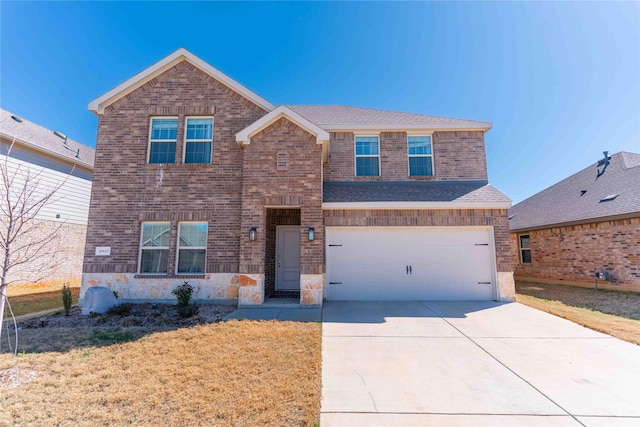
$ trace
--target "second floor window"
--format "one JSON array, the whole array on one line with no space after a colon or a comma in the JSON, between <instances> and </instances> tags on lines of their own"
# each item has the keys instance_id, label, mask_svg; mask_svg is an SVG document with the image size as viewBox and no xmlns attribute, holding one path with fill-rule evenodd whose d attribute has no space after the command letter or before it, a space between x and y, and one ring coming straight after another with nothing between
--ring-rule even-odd
<instances>
[{"instance_id":1,"label":"second floor window","mask_svg":"<svg viewBox=\"0 0 640 427\"><path fill-rule=\"evenodd\" d=\"M378 136L355 136L355 159L356 175L357 177L380 176L379 153L379 141Z\"/></svg>"},{"instance_id":2,"label":"second floor window","mask_svg":"<svg viewBox=\"0 0 640 427\"><path fill-rule=\"evenodd\" d=\"M175 164L176 142L177 138L178 118L151 118L151 124L149 150L149 164Z\"/></svg>"},{"instance_id":3,"label":"second floor window","mask_svg":"<svg viewBox=\"0 0 640 427\"><path fill-rule=\"evenodd\" d=\"M212 143L213 135L213 118L186 118L185 146L185 151L184 164L207 164L211 162Z\"/></svg>"},{"instance_id":4,"label":"second floor window","mask_svg":"<svg viewBox=\"0 0 640 427\"><path fill-rule=\"evenodd\" d=\"M408 136L408 148L409 170L409 176L433 176L432 149L431 140L431 136Z\"/></svg>"}]
</instances>

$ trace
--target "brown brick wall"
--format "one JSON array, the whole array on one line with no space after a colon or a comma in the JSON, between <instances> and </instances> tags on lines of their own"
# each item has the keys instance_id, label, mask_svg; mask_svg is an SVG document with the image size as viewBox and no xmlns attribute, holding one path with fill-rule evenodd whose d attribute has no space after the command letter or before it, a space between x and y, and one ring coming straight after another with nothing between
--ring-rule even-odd
<instances>
[{"instance_id":1,"label":"brown brick wall","mask_svg":"<svg viewBox=\"0 0 640 427\"><path fill-rule=\"evenodd\" d=\"M172 68L108 107L99 120L94 177L83 272L111 272L134 273L137 269L141 220L170 220L172 224L172 245L170 259L173 265L176 245L177 222L181 220L200 220L209 222L207 272L237 272L239 259L240 216L242 188L242 151L235 142L235 134L265 114L264 110L184 61ZM189 115L214 115L213 155L211 165L183 165L181 161L185 119ZM172 165L147 165L148 136L151 116L171 116L179 118L176 163ZM111 257L94 257L95 246L111 246Z\"/></svg>"},{"instance_id":2,"label":"brown brick wall","mask_svg":"<svg viewBox=\"0 0 640 427\"><path fill-rule=\"evenodd\" d=\"M521 279L530 278L553 282L581 282L592 285L594 281L594 269L610 271L614 279L612 285L640 291L640 218L629 219L555 228L511 234L512 258L516 277ZM518 239L519 234L530 234L531 246L532 264L524 264L520 263Z\"/></svg>"},{"instance_id":3,"label":"brown brick wall","mask_svg":"<svg viewBox=\"0 0 640 427\"><path fill-rule=\"evenodd\" d=\"M507 209L449 209L427 210L390 210L324 210L324 218L325 226L471 226L493 226L496 252L497 272L511 272L512 268L507 213Z\"/></svg>"},{"instance_id":4,"label":"brown brick wall","mask_svg":"<svg viewBox=\"0 0 640 427\"><path fill-rule=\"evenodd\" d=\"M266 207L300 207L300 222L301 228L315 227L316 239L310 243L301 233L301 274L319 274L324 272L324 238L322 210L322 146L316 143L316 138L285 118L282 118L251 138L251 144L244 148L242 192L242 230L240 242L241 253L240 260L240 273L255 274L265 273ZM288 154L287 170L277 170L277 155L284 151ZM256 225L258 233L258 241L249 241L248 229Z\"/></svg>"},{"instance_id":5,"label":"brown brick wall","mask_svg":"<svg viewBox=\"0 0 640 427\"><path fill-rule=\"evenodd\" d=\"M331 132L330 137L330 157L328 162L324 167L324 181L369 181L374 180L388 181L411 180L487 180L486 159L483 131L464 131L450 132L440 131L434 133L432 139L434 159L434 177L408 177L407 133L403 132L381 132L379 136L380 148L381 177L355 177L355 169L354 134L349 132Z\"/></svg>"}]
</instances>

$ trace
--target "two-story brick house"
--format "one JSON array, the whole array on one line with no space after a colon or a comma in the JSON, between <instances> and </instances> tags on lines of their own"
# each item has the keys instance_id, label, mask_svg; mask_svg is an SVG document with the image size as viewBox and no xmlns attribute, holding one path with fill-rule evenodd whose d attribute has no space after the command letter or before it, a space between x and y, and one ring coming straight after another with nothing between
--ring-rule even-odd
<instances>
[{"instance_id":1,"label":"two-story brick house","mask_svg":"<svg viewBox=\"0 0 640 427\"><path fill-rule=\"evenodd\" d=\"M262 304L267 298L296 297L304 305L319 305L325 300L513 300L514 290L507 216L510 200L487 183L484 136L491 123L341 106L275 106L182 48L90 103L88 108L100 117L81 297L89 286L107 285L126 300L172 300L171 289L186 280L196 287L195 299L247 305Z\"/></svg>"}]
</instances>

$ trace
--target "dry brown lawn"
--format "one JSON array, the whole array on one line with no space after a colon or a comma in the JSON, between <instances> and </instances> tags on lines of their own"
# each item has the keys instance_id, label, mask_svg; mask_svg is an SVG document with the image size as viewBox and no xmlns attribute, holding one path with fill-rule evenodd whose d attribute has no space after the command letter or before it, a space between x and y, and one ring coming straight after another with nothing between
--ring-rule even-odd
<instances>
[{"instance_id":1,"label":"dry brown lawn","mask_svg":"<svg viewBox=\"0 0 640 427\"><path fill-rule=\"evenodd\" d=\"M128 342L100 346L87 344L80 335L97 335L91 328L61 329L56 336L56 329L25 330L21 337L27 347L39 352L20 353L16 359L5 353L0 356L0 425L71 425L75 426L148 425L192 426L209 425L265 425L304 426L317 424L319 420L321 379L321 327L318 323L231 321L163 332L144 333L144 329L126 328L107 329L101 332L107 343L136 339ZM49 341L48 347L55 346L55 341L74 340L85 343L67 351L52 351L46 346L28 341Z\"/></svg>"},{"instance_id":2,"label":"dry brown lawn","mask_svg":"<svg viewBox=\"0 0 640 427\"><path fill-rule=\"evenodd\" d=\"M636 293L589 289L565 285L531 283L527 282L516 282L516 301L566 319L598 331L603 332L624 340L640 345L640 294Z\"/></svg>"},{"instance_id":3,"label":"dry brown lawn","mask_svg":"<svg viewBox=\"0 0 640 427\"><path fill-rule=\"evenodd\" d=\"M15 316L21 316L21 315L59 308L63 309L63 304L61 290L56 291L9 296L9 301L12 309ZM80 292L80 288L70 288L72 295L73 304L77 304ZM7 318L9 315L9 310L6 306L5 311Z\"/></svg>"}]
</instances>

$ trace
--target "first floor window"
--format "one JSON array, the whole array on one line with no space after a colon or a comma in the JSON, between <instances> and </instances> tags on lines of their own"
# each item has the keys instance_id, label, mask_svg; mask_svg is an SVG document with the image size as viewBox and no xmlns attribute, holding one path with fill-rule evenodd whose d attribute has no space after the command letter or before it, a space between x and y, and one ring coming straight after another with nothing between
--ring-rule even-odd
<instances>
[{"instance_id":1,"label":"first floor window","mask_svg":"<svg viewBox=\"0 0 640 427\"><path fill-rule=\"evenodd\" d=\"M379 165L379 141L378 136L355 136L355 150L356 176L380 176Z\"/></svg>"},{"instance_id":2,"label":"first floor window","mask_svg":"<svg viewBox=\"0 0 640 427\"><path fill-rule=\"evenodd\" d=\"M170 222L147 222L142 224L140 259L140 265L139 272L142 274L167 274L167 264L169 252L170 232Z\"/></svg>"},{"instance_id":3,"label":"first floor window","mask_svg":"<svg viewBox=\"0 0 640 427\"><path fill-rule=\"evenodd\" d=\"M149 164L171 164L175 163L176 145L177 138L178 118L151 118L151 125L149 143Z\"/></svg>"},{"instance_id":4,"label":"first floor window","mask_svg":"<svg viewBox=\"0 0 640 427\"><path fill-rule=\"evenodd\" d=\"M531 251L530 242L530 235L526 234L527 235L519 235L520 252L521 258L521 263L532 263Z\"/></svg>"},{"instance_id":5,"label":"first floor window","mask_svg":"<svg viewBox=\"0 0 640 427\"><path fill-rule=\"evenodd\" d=\"M192 273L201 274L205 274L205 267L208 227L207 222L183 222L179 224L178 254L177 271L178 274L188 274Z\"/></svg>"},{"instance_id":6,"label":"first floor window","mask_svg":"<svg viewBox=\"0 0 640 427\"><path fill-rule=\"evenodd\" d=\"M409 176L433 176L432 151L431 136L409 136L408 139Z\"/></svg>"},{"instance_id":7,"label":"first floor window","mask_svg":"<svg viewBox=\"0 0 640 427\"><path fill-rule=\"evenodd\" d=\"M186 118L185 148L185 164L207 164L211 163L211 159L213 132L213 118Z\"/></svg>"}]
</instances>

